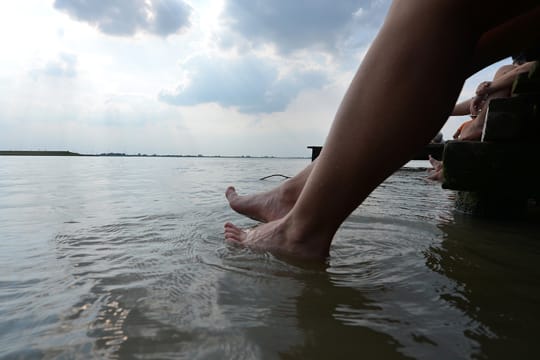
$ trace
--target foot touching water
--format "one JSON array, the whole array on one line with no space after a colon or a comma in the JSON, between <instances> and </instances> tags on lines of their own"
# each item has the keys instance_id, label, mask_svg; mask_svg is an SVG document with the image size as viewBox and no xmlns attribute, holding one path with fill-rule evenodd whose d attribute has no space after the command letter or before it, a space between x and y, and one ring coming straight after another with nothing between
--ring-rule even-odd
<instances>
[{"instance_id":1,"label":"foot touching water","mask_svg":"<svg viewBox=\"0 0 540 360\"><path fill-rule=\"evenodd\" d=\"M288 226L286 219L282 218L250 229L244 230L229 222L224 225L225 239L228 243L261 251L268 251L274 254L279 255L291 256L296 258L311 259L323 259L328 256L329 241L325 246L323 242L302 241L303 237L299 235L297 231ZM322 246L317 246L317 244L323 244Z\"/></svg>"}]
</instances>

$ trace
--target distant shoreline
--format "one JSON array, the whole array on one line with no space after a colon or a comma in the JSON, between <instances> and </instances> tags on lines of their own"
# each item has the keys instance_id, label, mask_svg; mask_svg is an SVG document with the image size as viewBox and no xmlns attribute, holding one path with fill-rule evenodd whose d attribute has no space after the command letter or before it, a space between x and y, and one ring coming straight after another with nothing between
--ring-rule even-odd
<instances>
[{"instance_id":1,"label":"distant shoreline","mask_svg":"<svg viewBox=\"0 0 540 360\"><path fill-rule=\"evenodd\" d=\"M255 156L245 155L235 156L213 155L208 156L200 154L194 155L180 155L158 154L150 154L152 155L137 153L139 154L113 153L87 154L82 154L69 151L43 151L11 150L0 150L0 156L73 156L96 157L161 157L184 158L237 158L270 159L308 159L311 157L290 156L292 157L270 156Z\"/></svg>"},{"instance_id":2,"label":"distant shoreline","mask_svg":"<svg viewBox=\"0 0 540 360\"><path fill-rule=\"evenodd\" d=\"M81 156L81 154L76 153L68 151L13 151L9 150L7 151L1 150L0 152L0 156Z\"/></svg>"}]
</instances>

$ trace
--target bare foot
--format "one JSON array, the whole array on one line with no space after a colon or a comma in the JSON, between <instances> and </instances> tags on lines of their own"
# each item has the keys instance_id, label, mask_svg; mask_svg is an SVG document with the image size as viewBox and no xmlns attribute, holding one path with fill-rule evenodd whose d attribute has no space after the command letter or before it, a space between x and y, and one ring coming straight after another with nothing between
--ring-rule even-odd
<instances>
[{"instance_id":1,"label":"bare foot","mask_svg":"<svg viewBox=\"0 0 540 360\"><path fill-rule=\"evenodd\" d=\"M433 170L437 171L441 169L442 169L442 161L440 161L434 158L430 155L428 155L428 159L433 168Z\"/></svg>"},{"instance_id":2,"label":"bare foot","mask_svg":"<svg viewBox=\"0 0 540 360\"><path fill-rule=\"evenodd\" d=\"M429 161L433 168L428 170L429 175L428 175L427 179L435 181L442 182L444 178L443 177L443 165L442 161L440 161L434 158L430 155L429 156Z\"/></svg>"},{"instance_id":3,"label":"bare foot","mask_svg":"<svg viewBox=\"0 0 540 360\"><path fill-rule=\"evenodd\" d=\"M328 256L329 246L330 241L326 242L327 245L315 246L322 242L311 241L307 243L287 230L287 226L284 219L279 219L247 230L243 230L229 222L224 225L225 240L229 243L236 245L243 246L256 250L263 251L268 251L277 255L282 255L305 259L323 259Z\"/></svg>"},{"instance_id":4,"label":"bare foot","mask_svg":"<svg viewBox=\"0 0 540 360\"><path fill-rule=\"evenodd\" d=\"M285 216L293 206L296 201L297 195L286 190L286 186L280 186L270 191L252 195L242 196L238 195L234 187L231 186L226 189L225 195L229 202L231 208L237 212L258 221L267 222L279 219Z\"/></svg>"},{"instance_id":5,"label":"bare foot","mask_svg":"<svg viewBox=\"0 0 540 360\"><path fill-rule=\"evenodd\" d=\"M427 178L427 179L439 182L443 182L444 181L443 170L441 169L437 170L433 169L431 170L429 170L429 174Z\"/></svg>"}]
</instances>

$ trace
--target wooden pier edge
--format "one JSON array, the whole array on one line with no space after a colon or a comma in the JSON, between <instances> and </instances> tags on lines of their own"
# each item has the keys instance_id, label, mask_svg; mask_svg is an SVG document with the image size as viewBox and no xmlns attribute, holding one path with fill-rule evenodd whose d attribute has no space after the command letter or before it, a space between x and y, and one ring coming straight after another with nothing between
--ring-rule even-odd
<instances>
[{"instance_id":1,"label":"wooden pier edge","mask_svg":"<svg viewBox=\"0 0 540 360\"><path fill-rule=\"evenodd\" d=\"M443 154L443 188L457 191L455 207L458 212L477 216L506 219L526 216L531 213L538 215L538 209L540 205L540 168L537 163L540 156L540 88L539 61L529 73L522 74L514 81L511 97L490 100L481 141L451 141L446 144Z\"/></svg>"},{"instance_id":2,"label":"wooden pier edge","mask_svg":"<svg viewBox=\"0 0 540 360\"><path fill-rule=\"evenodd\" d=\"M416 154L411 160L428 160L429 156L430 155L437 160L441 160L443 155L444 147L444 143L439 143L435 144L433 143L427 145ZM312 151L311 156L311 160L314 161L319 155L322 149L322 146L306 146Z\"/></svg>"}]
</instances>

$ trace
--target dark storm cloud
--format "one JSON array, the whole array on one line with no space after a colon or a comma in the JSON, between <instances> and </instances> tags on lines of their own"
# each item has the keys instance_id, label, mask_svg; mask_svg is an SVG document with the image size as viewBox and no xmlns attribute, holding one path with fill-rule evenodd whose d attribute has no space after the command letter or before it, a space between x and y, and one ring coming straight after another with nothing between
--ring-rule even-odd
<instances>
[{"instance_id":1,"label":"dark storm cloud","mask_svg":"<svg viewBox=\"0 0 540 360\"><path fill-rule=\"evenodd\" d=\"M193 71L190 83L186 88L178 88L171 92L162 92L159 99L173 105L188 106L206 103L216 103L224 107L233 107L244 113L268 113L284 111L289 103L302 89L320 87L327 81L326 77L323 73L309 70L295 72L287 76L280 77L277 70L273 65L258 58L250 56L230 61L211 58L197 58L186 64L186 68Z\"/></svg>"},{"instance_id":2,"label":"dark storm cloud","mask_svg":"<svg viewBox=\"0 0 540 360\"><path fill-rule=\"evenodd\" d=\"M226 0L222 21L228 30L220 37L222 46L230 46L239 37L248 41L254 46L271 43L275 45L280 52L287 53L302 49L318 49L331 52L347 43L352 44L350 38L358 38L357 32L362 29L376 29L381 25L389 5L389 0L341 0L337 1L323 0L274 0L270 1L264 0Z\"/></svg>"},{"instance_id":3,"label":"dark storm cloud","mask_svg":"<svg viewBox=\"0 0 540 360\"><path fill-rule=\"evenodd\" d=\"M59 10L65 12L77 20L86 22L95 26L105 34L120 36L131 36L138 32L145 32L164 37L175 33L181 29L189 26L189 18L193 8L181 0L99 0L95 1L83 0L55 0L54 7Z\"/></svg>"}]
</instances>

